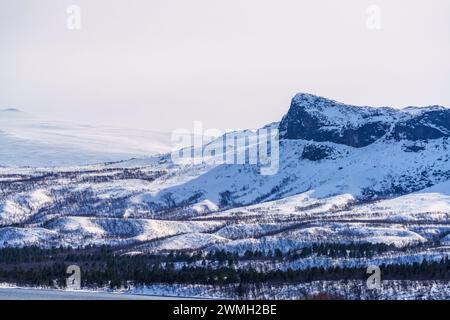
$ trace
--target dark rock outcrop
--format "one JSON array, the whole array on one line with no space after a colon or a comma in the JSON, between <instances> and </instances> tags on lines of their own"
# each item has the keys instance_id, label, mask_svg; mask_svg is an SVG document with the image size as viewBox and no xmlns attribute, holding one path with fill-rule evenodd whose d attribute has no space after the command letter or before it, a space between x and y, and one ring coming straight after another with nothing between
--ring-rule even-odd
<instances>
[{"instance_id":1,"label":"dark rock outcrop","mask_svg":"<svg viewBox=\"0 0 450 320\"><path fill-rule=\"evenodd\" d=\"M302 153L302 157L303 159L307 159L313 161L317 161L328 158L333 155L334 151L334 149L327 146L321 145L315 145L311 144L305 146Z\"/></svg>"},{"instance_id":2,"label":"dark rock outcrop","mask_svg":"<svg viewBox=\"0 0 450 320\"><path fill-rule=\"evenodd\" d=\"M289 111L280 123L279 127L282 139L301 139L322 142L326 141L360 148L371 144L382 138L389 139L416 141L441 138L450 136L450 109L437 106L420 108L412 107L399 110L386 107L377 108L346 105L335 101L308 94L298 94L293 99Z\"/></svg>"}]
</instances>

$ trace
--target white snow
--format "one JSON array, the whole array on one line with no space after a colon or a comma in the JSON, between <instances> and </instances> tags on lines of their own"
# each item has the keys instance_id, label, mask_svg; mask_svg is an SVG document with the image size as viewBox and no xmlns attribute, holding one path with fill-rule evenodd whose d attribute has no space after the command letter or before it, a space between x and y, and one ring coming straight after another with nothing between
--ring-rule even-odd
<instances>
[{"instance_id":1,"label":"white snow","mask_svg":"<svg viewBox=\"0 0 450 320\"><path fill-rule=\"evenodd\" d=\"M171 134L140 129L94 126L78 124L69 121L51 120L41 118L19 111L14 112L0 112L0 119L0 166L63 166L80 165L123 160L172 151L174 144L171 140Z\"/></svg>"}]
</instances>

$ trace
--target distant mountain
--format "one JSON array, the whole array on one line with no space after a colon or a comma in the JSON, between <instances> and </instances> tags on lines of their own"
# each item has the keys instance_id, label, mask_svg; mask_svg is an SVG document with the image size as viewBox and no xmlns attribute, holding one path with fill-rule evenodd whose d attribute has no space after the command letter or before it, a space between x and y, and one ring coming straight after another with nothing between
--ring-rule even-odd
<instances>
[{"instance_id":1,"label":"distant mountain","mask_svg":"<svg viewBox=\"0 0 450 320\"><path fill-rule=\"evenodd\" d=\"M18 113L22 111L16 108L0 108L0 112L5 112L16 113L14 112Z\"/></svg>"}]
</instances>

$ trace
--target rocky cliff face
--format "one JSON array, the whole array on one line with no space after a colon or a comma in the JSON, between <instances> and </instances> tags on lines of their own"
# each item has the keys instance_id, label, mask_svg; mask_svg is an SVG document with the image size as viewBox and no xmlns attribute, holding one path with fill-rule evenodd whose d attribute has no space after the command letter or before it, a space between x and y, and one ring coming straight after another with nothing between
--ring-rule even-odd
<instances>
[{"instance_id":1,"label":"rocky cliff face","mask_svg":"<svg viewBox=\"0 0 450 320\"><path fill-rule=\"evenodd\" d=\"M399 110L387 107L377 108L353 106L316 96L302 93L295 96L292 101L289 111L280 123L281 139L301 139L322 142L326 141L341 144L358 148L367 146L381 139L409 140L413 141L435 139L450 136L450 109L438 106L434 106L422 108L410 107Z\"/></svg>"}]
</instances>

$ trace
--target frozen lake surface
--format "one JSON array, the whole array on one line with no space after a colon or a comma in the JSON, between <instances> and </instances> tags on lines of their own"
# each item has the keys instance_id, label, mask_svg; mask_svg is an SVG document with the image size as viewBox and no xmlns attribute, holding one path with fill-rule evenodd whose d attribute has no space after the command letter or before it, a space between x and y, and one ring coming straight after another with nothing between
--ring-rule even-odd
<instances>
[{"instance_id":1,"label":"frozen lake surface","mask_svg":"<svg viewBox=\"0 0 450 320\"><path fill-rule=\"evenodd\" d=\"M152 296L127 294L119 293L99 292L77 291L67 291L57 290L39 289L17 288L0 288L0 300L164 300L181 299L177 297Z\"/></svg>"}]
</instances>

